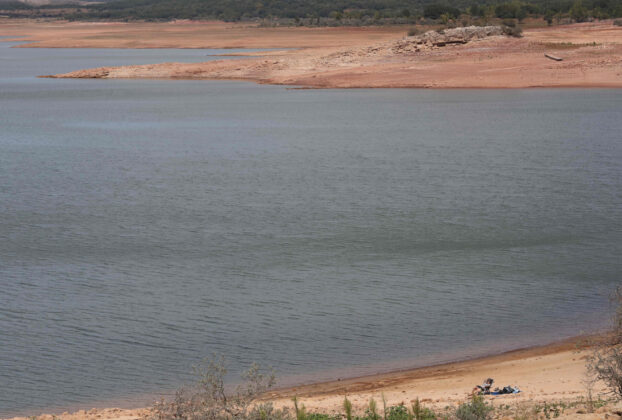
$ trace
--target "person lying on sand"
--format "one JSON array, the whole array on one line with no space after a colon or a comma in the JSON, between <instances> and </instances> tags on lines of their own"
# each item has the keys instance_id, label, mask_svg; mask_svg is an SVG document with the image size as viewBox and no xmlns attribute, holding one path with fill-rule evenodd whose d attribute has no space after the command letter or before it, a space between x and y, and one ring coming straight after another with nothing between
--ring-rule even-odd
<instances>
[{"instance_id":1,"label":"person lying on sand","mask_svg":"<svg viewBox=\"0 0 622 420\"><path fill-rule=\"evenodd\" d=\"M489 393L492 395L497 395L512 394L516 394L521 392L519 388L515 386L508 385L508 386L503 387L502 389L497 388L493 391Z\"/></svg>"},{"instance_id":2,"label":"person lying on sand","mask_svg":"<svg viewBox=\"0 0 622 420\"><path fill-rule=\"evenodd\" d=\"M491 387L494 381L492 378L487 378L482 385L478 385L472 390L472 394L475 395L490 395L491 391Z\"/></svg>"}]
</instances>

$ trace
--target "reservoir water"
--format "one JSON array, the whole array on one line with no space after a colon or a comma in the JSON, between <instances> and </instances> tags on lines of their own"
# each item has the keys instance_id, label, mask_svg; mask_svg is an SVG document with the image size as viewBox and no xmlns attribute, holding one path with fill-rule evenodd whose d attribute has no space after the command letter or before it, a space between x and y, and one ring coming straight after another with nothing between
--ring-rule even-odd
<instances>
[{"instance_id":1,"label":"reservoir water","mask_svg":"<svg viewBox=\"0 0 622 420\"><path fill-rule=\"evenodd\" d=\"M0 416L106 405L140 405L190 379L191 366L214 352L227 354L233 376L252 361L274 366L284 383L332 378L462 358L546 342L606 327L609 309L607 296L620 280L622 258L622 94L614 90L300 90L238 82L38 79L34 76L104 65L206 60L218 50L104 50L18 49L5 42L0 45Z\"/></svg>"}]
</instances>

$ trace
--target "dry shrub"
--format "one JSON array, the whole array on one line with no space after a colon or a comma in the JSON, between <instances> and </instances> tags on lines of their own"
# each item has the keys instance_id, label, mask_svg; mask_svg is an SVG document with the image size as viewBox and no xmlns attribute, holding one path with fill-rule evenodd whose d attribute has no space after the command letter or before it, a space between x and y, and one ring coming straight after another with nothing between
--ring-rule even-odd
<instances>
[{"instance_id":1,"label":"dry shrub","mask_svg":"<svg viewBox=\"0 0 622 420\"><path fill-rule=\"evenodd\" d=\"M509 27L511 26L503 26L503 32L505 35L519 38L522 37L522 33L523 31L521 27L519 26Z\"/></svg>"},{"instance_id":2,"label":"dry shrub","mask_svg":"<svg viewBox=\"0 0 622 420\"><path fill-rule=\"evenodd\" d=\"M156 403L151 410L150 420L284 420L289 418L287 410L276 410L271 403L262 402L257 399L275 384L275 374L271 371L265 372L255 363L242 375L243 383L232 392L226 392L225 379L227 371L225 358L221 356L206 360L194 369L199 379L195 385L179 389L171 401L162 400Z\"/></svg>"},{"instance_id":3,"label":"dry shrub","mask_svg":"<svg viewBox=\"0 0 622 420\"><path fill-rule=\"evenodd\" d=\"M592 355L589 358L587 363L588 371L592 373L597 380L602 380L608 387L611 393L618 398L622 400L622 286L618 286L613 294L611 299L614 305L613 326L611 333L607 339L595 345Z\"/></svg>"}]
</instances>

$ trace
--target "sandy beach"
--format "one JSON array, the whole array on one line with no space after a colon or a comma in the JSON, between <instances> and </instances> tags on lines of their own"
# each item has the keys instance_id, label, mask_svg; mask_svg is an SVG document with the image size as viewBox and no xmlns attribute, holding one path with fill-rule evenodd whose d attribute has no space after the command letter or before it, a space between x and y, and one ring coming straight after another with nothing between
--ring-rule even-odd
<instances>
[{"instance_id":1,"label":"sandy beach","mask_svg":"<svg viewBox=\"0 0 622 420\"><path fill-rule=\"evenodd\" d=\"M497 35L462 43L442 45L418 45L415 37L407 37L405 27L351 28L262 28L240 24L179 22L131 24L117 23L31 23L19 25L7 21L0 23L0 35L19 37L35 42L21 45L27 47L209 48L288 48L292 49L249 54L253 58L220 60L203 63L156 63L149 65L113 67L79 70L64 74L48 76L66 78L133 78L238 80L313 88L453 88L622 87L622 29L608 21L528 29L521 38ZM545 54L557 56L563 61L550 60Z\"/></svg>"},{"instance_id":2,"label":"sandy beach","mask_svg":"<svg viewBox=\"0 0 622 420\"><path fill-rule=\"evenodd\" d=\"M514 385L523 391L518 394L486 397L493 405L515 407L523 404L552 403L577 401L586 396L586 358L592 351L584 346L585 338L580 337L548 345L519 350L472 360L367 376L275 390L265 396L266 400L274 401L277 407L291 406L291 397L296 396L311 412L340 413L344 396L348 396L357 412L362 412L371 397L379 401L384 394L388 405L404 404L409 405L418 397L422 403L438 410L455 406L467 400L474 385L482 383L486 377L494 378L496 386ZM125 420L138 419L149 413L146 408L134 409L109 408L84 410L73 413L55 413L56 418L67 420ZM590 415L572 412L561 418L606 418L617 406L604 407ZM610 399L603 384L598 382L594 389L594 398ZM37 417L42 420L53 420L52 414L45 414ZM12 420L29 420L25 417L17 417Z\"/></svg>"}]
</instances>

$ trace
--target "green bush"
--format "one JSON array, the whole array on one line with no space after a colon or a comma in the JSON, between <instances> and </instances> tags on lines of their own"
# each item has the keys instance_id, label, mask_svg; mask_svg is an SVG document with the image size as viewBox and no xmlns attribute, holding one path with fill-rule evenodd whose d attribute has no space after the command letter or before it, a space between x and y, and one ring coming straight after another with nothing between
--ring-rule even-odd
<instances>
[{"instance_id":1,"label":"green bush","mask_svg":"<svg viewBox=\"0 0 622 420\"><path fill-rule=\"evenodd\" d=\"M296 396L295 395L292 399L294 405L296 417L296 420L307 420L307 416L306 409L304 405L305 404L298 404L298 400Z\"/></svg>"},{"instance_id":2,"label":"green bush","mask_svg":"<svg viewBox=\"0 0 622 420\"><path fill-rule=\"evenodd\" d=\"M377 404L376 402L372 397L369 402L369 405L365 412L364 419L369 420L380 420L380 416L377 412Z\"/></svg>"},{"instance_id":3,"label":"green bush","mask_svg":"<svg viewBox=\"0 0 622 420\"><path fill-rule=\"evenodd\" d=\"M622 19L617 19L613 21L613 24L617 26L622 26Z\"/></svg>"},{"instance_id":4,"label":"green bush","mask_svg":"<svg viewBox=\"0 0 622 420\"><path fill-rule=\"evenodd\" d=\"M337 420L341 417L333 416L332 416L328 414L318 413L309 413L307 414L306 415L306 420Z\"/></svg>"},{"instance_id":5,"label":"green bush","mask_svg":"<svg viewBox=\"0 0 622 420\"><path fill-rule=\"evenodd\" d=\"M457 18L461 13L459 9L447 5L435 3L436 4L431 4L425 7L423 13L425 18L435 19L439 19L442 15L446 15L452 18Z\"/></svg>"},{"instance_id":6,"label":"green bush","mask_svg":"<svg viewBox=\"0 0 622 420\"><path fill-rule=\"evenodd\" d=\"M399 405L397 406L391 406L388 410L386 416L386 420L410 420L410 416L407 409L404 405Z\"/></svg>"},{"instance_id":7,"label":"green bush","mask_svg":"<svg viewBox=\"0 0 622 420\"><path fill-rule=\"evenodd\" d=\"M474 395L471 401L461 404L457 409L455 415L458 420L489 420L491 417L491 412L493 409L490 405L485 402L483 397L478 395Z\"/></svg>"},{"instance_id":8,"label":"green bush","mask_svg":"<svg viewBox=\"0 0 622 420\"><path fill-rule=\"evenodd\" d=\"M571 18L577 22L582 22L586 20L588 16L588 11L583 5L581 0L576 0L571 8L569 12Z\"/></svg>"},{"instance_id":9,"label":"green bush","mask_svg":"<svg viewBox=\"0 0 622 420\"><path fill-rule=\"evenodd\" d=\"M347 397L344 397L344 401L343 403L345 414L346 420L352 420L352 404L348 399Z\"/></svg>"},{"instance_id":10,"label":"green bush","mask_svg":"<svg viewBox=\"0 0 622 420\"><path fill-rule=\"evenodd\" d=\"M436 420L436 414L431 409L422 406L418 398L412 405L412 413L414 420Z\"/></svg>"}]
</instances>

